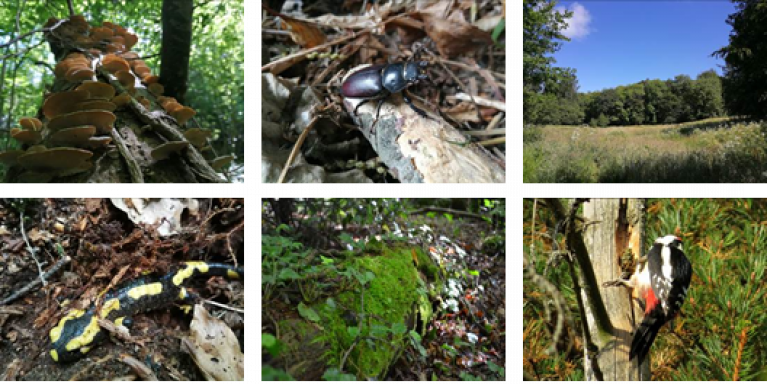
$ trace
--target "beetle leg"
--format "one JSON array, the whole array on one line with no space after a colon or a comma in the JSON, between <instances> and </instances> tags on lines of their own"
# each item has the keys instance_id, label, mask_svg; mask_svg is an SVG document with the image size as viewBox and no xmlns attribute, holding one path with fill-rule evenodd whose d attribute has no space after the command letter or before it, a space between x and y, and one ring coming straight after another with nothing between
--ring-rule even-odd
<instances>
[{"instance_id":1,"label":"beetle leg","mask_svg":"<svg viewBox=\"0 0 767 384\"><path fill-rule=\"evenodd\" d=\"M421 116L425 118L430 118L426 113L426 112L421 109L417 107L413 104L411 99L403 92L403 98L406 103L417 113Z\"/></svg>"},{"instance_id":2,"label":"beetle leg","mask_svg":"<svg viewBox=\"0 0 767 384\"><path fill-rule=\"evenodd\" d=\"M372 99L367 99L363 100L359 103L356 106L354 110L354 115L356 116L358 115L357 111L359 107L371 100Z\"/></svg>"},{"instance_id":3,"label":"beetle leg","mask_svg":"<svg viewBox=\"0 0 767 384\"><path fill-rule=\"evenodd\" d=\"M380 113L380 109L386 98L383 98L379 100L376 111L376 121L379 117Z\"/></svg>"}]
</instances>

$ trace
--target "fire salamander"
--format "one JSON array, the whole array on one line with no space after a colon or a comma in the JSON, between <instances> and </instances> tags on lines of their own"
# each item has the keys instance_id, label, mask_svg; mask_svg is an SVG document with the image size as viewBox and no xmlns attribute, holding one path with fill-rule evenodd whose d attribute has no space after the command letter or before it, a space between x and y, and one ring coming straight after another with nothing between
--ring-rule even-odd
<instances>
[{"instance_id":1,"label":"fire salamander","mask_svg":"<svg viewBox=\"0 0 767 384\"><path fill-rule=\"evenodd\" d=\"M54 361L59 362L73 361L82 357L107 336L98 325L97 318L104 318L118 325L130 326L131 320L129 316L141 312L165 307L178 300L192 301L195 296L182 286L187 279L199 276L222 276L232 279L242 280L244 274L242 269L223 264L192 261L183 263L179 268L155 281L140 279L107 294L99 311L93 306L87 310L74 309L68 312L50 332L50 354Z\"/></svg>"}]
</instances>

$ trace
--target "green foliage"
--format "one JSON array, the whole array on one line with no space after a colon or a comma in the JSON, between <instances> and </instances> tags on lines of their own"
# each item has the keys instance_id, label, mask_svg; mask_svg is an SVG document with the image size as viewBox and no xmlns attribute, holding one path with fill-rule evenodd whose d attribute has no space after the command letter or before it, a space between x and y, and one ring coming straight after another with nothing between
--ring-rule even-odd
<instances>
[{"instance_id":1,"label":"green foliage","mask_svg":"<svg viewBox=\"0 0 767 384\"><path fill-rule=\"evenodd\" d=\"M608 117L603 114L605 113L600 113L598 117L590 119L589 124L592 127L605 127L609 125L610 121Z\"/></svg>"},{"instance_id":2,"label":"green foliage","mask_svg":"<svg viewBox=\"0 0 767 384\"><path fill-rule=\"evenodd\" d=\"M416 332L414 330L410 330L408 333L409 339L408 339L410 343L419 353L422 357L426 357L428 355L427 352L421 343L422 339L420 335Z\"/></svg>"},{"instance_id":3,"label":"green foliage","mask_svg":"<svg viewBox=\"0 0 767 384\"><path fill-rule=\"evenodd\" d=\"M294 379L287 373L281 369L273 367L265 363L262 369L262 381L293 381ZM284 344L273 335L269 333L262 333L262 348L266 349L271 357L277 357L284 348Z\"/></svg>"},{"instance_id":4,"label":"green foliage","mask_svg":"<svg viewBox=\"0 0 767 384\"><path fill-rule=\"evenodd\" d=\"M483 380L479 377L474 376L467 372L463 371L459 374L460 379L464 381L481 381Z\"/></svg>"},{"instance_id":5,"label":"green foliage","mask_svg":"<svg viewBox=\"0 0 767 384\"><path fill-rule=\"evenodd\" d=\"M724 72L724 90L727 109L730 114L735 115L749 116L755 119L762 119L767 117L767 100L764 96L767 92L767 74L764 70L764 65L767 61L767 47L764 43L764 37L767 32L767 7L763 1L745 0L732 0L736 5L737 11L728 17L727 22L732 28L729 37L729 44L713 54L725 59L726 65Z\"/></svg>"},{"instance_id":6,"label":"green foliage","mask_svg":"<svg viewBox=\"0 0 767 384\"><path fill-rule=\"evenodd\" d=\"M302 302L298 304L297 308L300 315L306 319L310 321L315 323L320 322L320 318L318 314L311 308L307 306Z\"/></svg>"},{"instance_id":7,"label":"green foliage","mask_svg":"<svg viewBox=\"0 0 767 384\"><path fill-rule=\"evenodd\" d=\"M539 145L534 145L536 146L525 147L523 151L523 183L538 182L541 178L540 174L545 173L545 169L548 167L546 159L548 150Z\"/></svg>"},{"instance_id":8,"label":"green foliage","mask_svg":"<svg viewBox=\"0 0 767 384\"><path fill-rule=\"evenodd\" d=\"M697 113L692 120L698 120L713 116L720 116L724 115L724 102L722 80L718 74L713 69L700 74L695 82L694 95L691 99L695 101L694 109Z\"/></svg>"},{"instance_id":9,"label":"green foliage","mask_svg":"<svg viewBox=\"0 0 767 384\"><path fill-rule=\"evenodd\" d=\"M262 333L262 347L266 349L272 357L277 357L282 349L284 345L278 340L277 340L275 336L269 333Z\"/></svg>"},{"instance_id":10,"label":"green foliage","mask_svg":"<svg viewBox=\"0 0 767 384\"><path fill-rule=\"evenodd\" d=\"M262 368L262 381L296 381L292 376L281 369L273 367L265 363Z\"/></svg>"},{"instance_id":11,"label":"green foliage","mask_svg":"<svg viewBox=\"0 0 767 384\"><path fill-rule=\"evenodd\" d=\"M356 381L356 375L341 372L337 367L331 367L326 370L321 379L328 381Z\"/></svg>"},{"instance_id":12,"label":"green foliage","mask_svg":"<svg viewBox=\"0 0 767 384\"><path fill-rule=\"evenodd\" d=\"M680 123L720 116L724 115L724 106L722 80L714 70L702 72L695 81L685 75L680 75L671 80L647 80L633 84L580 95L585 120L592 126L657 124Z\"/></svg>"},{"instance_id":13,"label":"green foliage","mask_svg":"<svg viewBox=\"0 0 767 384\"><path fill-rule=\"evenodd\" d=\"M262 253L263 257L262 272L263 300L268 301L275 289L283 288L292 283L293 281L301 278L301 274L295 270L305 268L301 262L310 251L298 252L303 249L303 244L293 241L290 237L262 235Z\"/></svg>"},{"instance_id":14,"label":"green foliage","mask_svg":"<svg viewBox=\"0 0 767 384\"><path fill-rule=\"evenodd\" d=\"M233 1L220 0L201 3L195 7L192 54L190 59L189 88L187 95L187 103L197 110L198 114L195 118L203 128L214 130L214 147L221 153L235 153L241 163L244 158L244 86L245 82L244 51L244 7L245 1Z\"/></svg>"},{"instance_id":15,"label":"green foliage","mask_svg":"<svg viewBox=\"0 0 767 384\"><path fill-rule=\"evenodd\" d=\"M505 30L505 18L501 18L498 23L493 30L491 36L493 40L496 45L502 48L504 45L499 42L499 36L500 38Z\"/></svg>"},{"instance_id":16,"label":"green foliage","mask_svg":"<svg viewBox=\"0 0 767 384\"><path fill-rule=\"evenodd\" d=\"M526 87L524 97L524 107L525 123L534 124L581 124L584 118L584 112L577 93L578 86L574 71L557 68L551 70L554 74L547 81L542 92L532 92Z\"/></svg>"},{"instance_id":17,"label":"green foliage","mask_svg":"<svg viewBox=\"0 0 767 384\"><path fill-rule=\"evenodd\" d=\"M556 40L569 41L561 32L566 26L565 18L572 16L572 12L564 14L554 11L555 2L548 0L522 0L522 125L528 122L535 121L540 109L540 96L545 89L546 82L556 81L564 74L550 66L555 62L548 54L556 52L562 44Z\"/></svg>"},{"instance_id":18,"label":"green foliage","mask_svg":"<svg viewBox=\"0 0 767 384\"><path fill-rule=\"evenodd\" d=\"M523 144L531 144L539 141L543 138L543 134L541 130L540 126L530 125L525 125L523 129Z\"/></svg>"}]
</instances>

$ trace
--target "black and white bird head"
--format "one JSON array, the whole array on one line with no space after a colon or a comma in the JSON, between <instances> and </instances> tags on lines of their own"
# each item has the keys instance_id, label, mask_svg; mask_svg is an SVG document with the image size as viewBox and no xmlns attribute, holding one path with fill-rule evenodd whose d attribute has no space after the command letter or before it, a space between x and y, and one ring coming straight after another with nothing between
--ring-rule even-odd
<instances>
[{"instance_id":1,"label":"black and white bird head","mask_svg":"<svg viewBox=\"0 0 767 384\"><path fill-rule=\"evenodd\" d=\"M683 246L681 238L674 235L667 235L662 237L658 237L655 241L655 244L659 244L665 246L676 248L683 251Z\"/></svg>"}]
</instances>

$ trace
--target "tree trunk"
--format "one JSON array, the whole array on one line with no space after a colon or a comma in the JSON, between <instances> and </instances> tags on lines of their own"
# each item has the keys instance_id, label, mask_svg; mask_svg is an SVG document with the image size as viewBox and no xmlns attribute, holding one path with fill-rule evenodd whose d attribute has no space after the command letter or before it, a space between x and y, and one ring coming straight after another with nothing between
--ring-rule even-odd
<instances>
[{"instance_id":1,"label":"tree trunk","mask_svg":"<svg viewBox=\"0 0 767 384\"><path fill-rule=\"evenodd\" d=\"M161 66L160 71L161 81L165 87L165 94L176 99L183 104L187 90L192 33L193 13L193 0L164 0L162 11L162 25L163 29L161 55Z\"/></svg>"},{"instance_id":2,"label":"tree trunk","mask_svg":"<svg viewBox=\"0 0 767 384\"><path fill-rule=\"evenodd\" d=\"M644 199L593 199L584 205L585 228L583 235L600 292L613 327L613 338L607 343L600 345L596 327L589 310L590 306L586 304L588 330L600 351L595 355L604 380L637 380L650 378L648 357L640 369L635 363L628 360L634 326L641 320L642 310L638 305L633 309L629 291L621 287L602 287L603 283L619 278L626 268L644 254L645 204ZM596 376L590 363L584 363L587 380L594 380ZM588 302L588 297L584 292L583 301ZM587 362L590 357L587 352L585 356Z\"/></svg>"}]
</instances>

